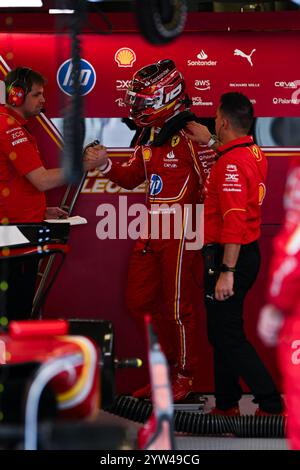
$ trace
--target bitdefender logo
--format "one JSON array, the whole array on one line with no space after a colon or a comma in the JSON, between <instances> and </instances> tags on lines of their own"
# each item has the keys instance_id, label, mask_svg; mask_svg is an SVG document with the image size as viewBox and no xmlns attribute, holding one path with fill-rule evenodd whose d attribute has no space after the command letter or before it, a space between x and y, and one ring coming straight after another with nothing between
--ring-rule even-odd
<instances>
[{"instance_id":1,"label":"bitdefender logo","mask_svg":"<svg viewBox=\"0 0 300 470\"><path fill-rule=\"evenodd\" d=\"M80 59L80 72L79 76L80 88L80 95L84 96L91 92L95 85L96 81L96 73L94 68L89 62L84 59ZM62 63L58 70L57 75L57 82L60 89L66 94L70 96L74 94L73 79L73 73L72 75L73 68L72 61L73 60L69 59Z\"/></svg>"}]
</instances>

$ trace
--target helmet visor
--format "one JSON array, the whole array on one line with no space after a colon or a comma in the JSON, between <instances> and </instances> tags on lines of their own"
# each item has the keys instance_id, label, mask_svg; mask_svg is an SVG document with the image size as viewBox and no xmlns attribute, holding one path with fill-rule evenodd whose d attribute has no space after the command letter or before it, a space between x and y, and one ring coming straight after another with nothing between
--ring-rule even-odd
<instances>
[{"instance_id":1,"label":"helmet visor","mask_svg":"<svg viewBox=\"0 0 300 470\"><path fill-rule=\"evenodd\" d=\"M130 90L127 90L124 101L126 105L130 106L132 108L136 111L142 110L151 107L155 107L155 104L159 101L159 97L153 97L136 93Z\"/></svg>"}]
</instances>

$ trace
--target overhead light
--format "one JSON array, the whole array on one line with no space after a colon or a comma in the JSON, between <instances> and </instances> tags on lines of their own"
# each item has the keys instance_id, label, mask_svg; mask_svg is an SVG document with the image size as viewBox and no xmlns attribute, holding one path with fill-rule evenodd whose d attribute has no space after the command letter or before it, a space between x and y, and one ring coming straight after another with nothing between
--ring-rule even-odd
<instances>
[{"instance_id":1,"label":"overhead light","mask_svg":"<svg viewBox=\"0 0 300 470\"><path fill-rule=\"evenodd\" d=\"M74 10L68 9L49 9L49 14L73 14L74 12Z\"/></svg>"},{"instance_id":2,"label":"overhead light","mask_svg":"<svg viewBox=\"0 0 300 470\"><path fill-rule=\"evenodd\" d=\"M10 8L21 7L41 7L44 5L43 4L42 0L0 0L0 7Z\"/></svg>"}]
</instances>

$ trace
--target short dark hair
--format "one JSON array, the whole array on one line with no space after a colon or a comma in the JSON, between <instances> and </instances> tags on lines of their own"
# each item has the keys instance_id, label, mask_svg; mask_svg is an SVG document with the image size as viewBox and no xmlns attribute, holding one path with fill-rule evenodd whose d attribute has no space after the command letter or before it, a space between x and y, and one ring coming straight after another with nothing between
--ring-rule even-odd
<instances>
[{"instance_id":1,"label":"short dark hair","mask_svg":"<svg viewBox=\"0 0 300 470\"><path fill-rule=\"evenodd\" d=\"M42 75L38 72L31 69L27 67L17 67L8 73L5 79L6 90L8 90L10 86L16 82L24 83L27 93L31 91L33 84L44 85L47 83L47 79Z\"/></svg>"},{"instance_id":2,"label":"short dark hair","mask_svg":"<svg viewBox=\"0 0 300 470\"><path fill-rule=\"evenodd\" d=\"M247 97L241 93L235 92L230 92L222 95L220 101L220 110L223 115L227 117L231 124L234 129L241 131L246 134L248 134L251 128L253 121L254 116L254 112L253 105Z\"/></svg>"}]
</instances>

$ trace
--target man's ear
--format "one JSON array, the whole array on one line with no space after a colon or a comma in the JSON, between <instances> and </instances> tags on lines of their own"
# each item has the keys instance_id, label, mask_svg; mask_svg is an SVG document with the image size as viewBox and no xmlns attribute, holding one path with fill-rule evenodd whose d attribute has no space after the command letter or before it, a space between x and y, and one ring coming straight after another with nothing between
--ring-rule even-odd
<instances>
[{"instance_id":1,"label":"man's ear","mask_svg":"<svg viewBox=\"0 0 300 470\"><path fill-rule=\"evenodd\" d=\"M222 127L226 130L228 129L229 125L229 120L225 118L223 118L221 126Z\"/></svg>"}]
</instances>

